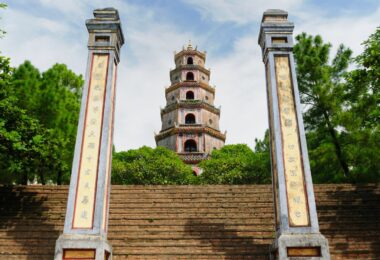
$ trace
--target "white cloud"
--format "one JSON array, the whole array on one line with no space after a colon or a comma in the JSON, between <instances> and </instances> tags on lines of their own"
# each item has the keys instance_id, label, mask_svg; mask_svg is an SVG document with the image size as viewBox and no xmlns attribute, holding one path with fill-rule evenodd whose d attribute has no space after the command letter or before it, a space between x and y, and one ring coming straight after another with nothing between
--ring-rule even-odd
<instances>
[{"instance_id":1,"label":"white cloud","mask_svg":"<svg viewBox=\"0 0 380 260\"><path fill-rule=\"evenodd\" d=\"M191 38L198 42L202 42L201 38L184 31L180 31L175 25L156 23L154 11L148 9L118 1L108 2L108 5L114 6L119 10L123 25L126 42L121 51L122 55L118 73L118 84L116 106L115 138L114 142L118 150L123 150L139 147L143 145L155 146L154 131L159 131L161 126L159 107L165 105L164 92L164 87L169 85L169 68L174 67L173 58L173 51L179 48ZM62 14L62 16L51 18L34 15L24 10L9 8L4 15L5 29L8 32L6 38L0 41L0 46L4 54L12 58L12 64L16 66L28 59L43 72L55 63L64 63L76 72L84 74L86 67L87 50L86 46L88 34L84 24L85 19L92 18L92 10L103 6L101 1L91 3L91 6L76 5L76 1L71 1L65 8L56 1L41 0L42 7Z\"/></svg>"},{"instance_id":2,"label":"white cloud","mask_svg":"<svg viewBox=\"0 0 380 260\"><path fill-rule=\"evenodd\" d=\"M298 8L302 4L303 0L258 0L254 1L250 0L217 0L219 1L212 0L182 0L186 3L192 6L199 11L204 19L211 19L215 21L222 22L234 22L238 24L245 24L247 23L261 20L262 15L265 10L270 9L283 9L291 12L294 8Z\"/></svg>"},{"instance_id":3,"label":"white cloud","mask_svg":"<svg viewBox=\"0 0 380 260\"><path fill-rule=\"evenodd\" d=\"M267 115L264 66L262 62L260 48L257 43L257 33L263 10L274 6L290 11L291 18L296 20L296 33L303 31L313 34L321 34L326 41L332 42L335 46L342 42L354 49L355 53L362 51L360 45L377 26L380 9L370 15L327 17L312 10L303 10L302 0L282 1L222 1L185 1L196 8L206 17L211 17L213 21L230 22L241 24L252 23L252 30L243 34L235 40L232 47L207 58L207 67L211 68L211 84L216 86L216 105L221 105L221 130L227 130L227 143L246 143L253 147L255 138L262 138L267 127ZM190 32L176 24L170 24L159 19L155 9L115 0L107 2L107 6L114 6L119 10L127 43L122 48L121 62L119 66L116 107L115 140L116 150L126 150L144 145L155 146L153 131L159 132L161 125L159 108L165 106L164 87L170 85L169 70L174 67L173 50L179 50L190 39L201 49L209 50L215 47L206 45L208 37L208 31ZM4 54L11 57L14 66L28 59L40 69L45 70L57 62L66 64L77 73L83 74L86 68L87 48L87 31L84 24L85 20L91 18L93 8L105 7L102 0L90 1L64 1L40 0L40 9L47 11L42 14L35 14L25 9L14 9L11 5L4 13L3 22L7 35L0 42L0 48ZM53 18L46 15L51 11L56 14ZM220 30L224 28L218 26L213 30Z\"/></svg>"},{"instance_id":4,"label":"white cloud","mask_svg":"<svg viewBox=\"0 0 380 260\"><path fill-rule=\"evenodd\" d=\"M86 13L86 6L88 6L92 4L98 4L102 3L98 0L93 1L87 0L83 0L79 1L75 0L66 0L62 1L52 0L38 0L38 1L41 5L43 7L53 10L58 11L62 14L64 14L70 16L71 18L80 16L84 17Z\"/></svg>"},{"instance_id":5,"label":"white cloud","mask_svg":"<svg viewBox=\"0 0 380 260\"><path fill-rule=\"evenodd\" d=\"M221 124L228 130L227 143L234 143L241 142L248 143L252 148L254 138L262 138L267 127L267 115L264 66L261 61L260 49L257 43L257 34L252 33L252 35L246 34L236 41L232 51L224 51L230 55L223 57L217 57L216 63L210 59L213 72L212 80L217 84L217 91L218 103L222 104ZM354 56L362 52L361 44L379 25L380 7L369 15L357 15L347 12L339 16L328 16L324 10L310 9L302 5L302 1L242 1L238 3L229 0L217 1L184 0L201 13L203 17L222 23L227 22L233 22L237 24L253 23L258 28L251 28L258 30L263 11L274 6L279 9L283 9L289 12L290 20L296 19L294 36L304 31L312 35L320 34L326 42L333 43L332 54L333 56L339 44L343 43L354 51Z\"/></svg>"},{"instance_id":6,"label":"white cloud","mask_svg":"<svg viewBox=\"0 0 380 260\"><path fill-rule=\"evenodd\" d=\"M55 63L64 63L78 73L84 73L86 58L86 44L80 44L86 41L86 28L76 28L74 31L65 20L35 16L23 11L12 9L11 7L7 9L3 18L4 22L4 29L7 33L4 38L0 42L1 49L4 55L11 57L11 61L14 66L18 65L27 59L32 61L35 66L42 70L46 70Z\"/></svg>"},{"instance_id":7,"label":"white cloud","mask_svg":"<svg viewBox=\"0 0 380 260\"><path fill-rule=\"evenodd\" d=\"M339 45L342 43L353 50L355 55L360 54L363 50L362 42L366 40L370 34L375 32L376 27L380 26L379 18L380 16L380 6L369 15L353 15L349 14L342 16L338 16L328 17L310 13L310 15L302 17L295 26L295 35L302 32L306 32L313 35L320 34L325 42L332 42L334 51L331 55L335 55L335 51Z\"/></svg>"},{"instance_id":8,"label":"white cloud","mask_svg":"<svg viewBox=\"0 0 380 260\"><path fill-rule=\"evenodd\" d=\"M136 148L144 145L155 146L154 135L154 131L159 132L161 127L160 114L160 106L165 106L164 87L170 85L169 76L170 67L174 67L173 56L173 50L177 49L189 38L188 34L180 32L174 27L147 24L143 31L130 29L132 30L127 37L127 47L122 51L127 51L125 59L124 64L120 69L118 79L118 91L116 107L115 144L118 150L123 149ZM136 59L129 59L128 54L136 56ZM192 36L193 39L197 37Z\"/></svg>"},{"instance_id":9,"label":"white cloud","mask_svg":"<svg viewBox=\"0 0 380 260\"><path fill-rule=\"evenodd\" d=\"M212 69L211 81L216 84L216 103L222 105L221 120L221 129L227 129L227 143L246 143L254 148L254 139L263 137L264 133L268 126L267 120L266 94L264 72L260 48L257 43L257 39L256 34L242 38L235 42L232 52L226 56L222 56L217 58L209 57L209 64Z\"/></svg>"}]
</instances>

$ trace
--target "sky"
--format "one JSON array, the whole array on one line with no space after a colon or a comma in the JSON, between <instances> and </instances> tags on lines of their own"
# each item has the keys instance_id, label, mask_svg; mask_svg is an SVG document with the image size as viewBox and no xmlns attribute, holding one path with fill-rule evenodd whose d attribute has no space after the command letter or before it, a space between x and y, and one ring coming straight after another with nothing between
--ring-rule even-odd
<instances>
[{"instance_id":1,"label":"sky","mask_svg":"<svg viewBox=\"0 0 380 260\"><path fill-rule=\"evenodd\" d=\"M0 50L2 54L11 58L11 65L16 66L29 59L42 73L56 63L63 63L76 73L84 75L87 61L87 39L88 35L85 25L85 20L93 17L92 11L97 8L116 7L119 11L126 42L122 48L118 74L115 117L114 142L117 151L139 148L144 145L155 147L154 134L161 130L160 108L165 106L164 88L170 85L169 71L174 68L174 51L179 51L191 41L194 46L198 46L198 50L207 51L206 65L211 71L210 84L216 87L215 106L221 106L220 129L227 132L226 144L245 143L254 148L255 138L262 139L268 126L265 85L265 77L260 48L257 42L262 14L266 9L283 9L289 13L289 20L295 23L294 35L304 32L314 35L320 34L325 41L332 44L332 55L341 43L351 48L356 56L363 51L362 42L380 26L380 1L376 0L182 0L14 0L6 1L8 8L0 11L0 27L8 33L0 41Z\"/></svg>"}]
</instances>

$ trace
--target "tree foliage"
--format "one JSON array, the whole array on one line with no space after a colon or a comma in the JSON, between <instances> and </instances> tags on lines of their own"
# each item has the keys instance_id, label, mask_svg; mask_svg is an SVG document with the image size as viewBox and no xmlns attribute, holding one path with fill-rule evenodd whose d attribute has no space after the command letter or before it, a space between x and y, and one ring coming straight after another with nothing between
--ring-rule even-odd
<instances>
[{"instance_id":1,"label":"tree foliage","mask_svg":"<svg viewBox=\"0 0 380 260\"><path fill-rule=\"evenodd\" d=\"M16 106L14 100L10 99L2 99L0 103L0 166L2 170L0 177L1 183L16 183L27 184L27 181L33 181L36 177L40 183L45 184L50 179L54 178L54 172L58 170L57 163L57 159L59 162L59 152L61 147L50 130L43 128L41 124L35 119L27 115L25 111Z\"/></svg>"},{"instance_id":2,"label":"tree foliage","mask_svg":"<svg viewBox=\"0 0 380 260\"><path fill-rule=\"evenodd\" d=\"M77 76L64 65L58 63L42 74L27 60L16 69L10 68L9 59L1 57L0 61L1 71L0 118L0 134L1 164L3 171L0 177L3 183L19 183L26 184L28 180L32 181L36 178L40 183L55 182L59 184L63 182L67 183L69 179L79 111L79 103L81 88L83 81L81 76Z\"/></svg>"},{"instance_id":3,"label":"tree foliage","mask_svg":"<svg viewBox=\"0 0 380 260\"><path fill-rule=\"evenodd\" d=\"M256 144L255 151L253 151L245 144L241 144L227 145L218 150L213 151L209 160L203 161L200 163L200 167L205 171L199 176L201 183L206 184L265 184L270 183L271 179L270 170L269 147L268 130L263 141L256 140Z\"/></svg>"},{"instance_id":4,"label":"tree foliage","mask_svg":"<svg viewBox=\"0 0 380 260\"><path fill-rule=\"evenodd\" d=\"M348 153L348 158L352 167L349 177L350 181L357 181L364 182L380 180L380 26L364 43L364 52L354 59L357 68L351 71L346 76L347 86L343 95L344 112L341 119L342 126L344 127Z\"/></svg>"},{"instance_id":5,"label":"tree foliage","mask_svg":"<svg viewBox=\"0 0 380 260\"><path fill-rule=\"evenodd\" d=\"M150 185L154 184L158 185L167 184L194 184L198 181L196 176L193 175L191 167L183 163L176 153L163 147L152 148L144 146L138 149L125 152L114 153L112 165L112 184L135 184Z\"/></svg>"},{"instance_id":6,"label":"tree foliage","mask_svg":"<svg viewBox=\"0 0 380 260\"><path fill-rule=\"evenodd\" d=\"M360 65L359 69L348 72L348 68L350 64L352 51L341 44L330 63L330 54L331 44L323 42L320 36L312 36L302 33L296 37L297 43L294 48L297 68L297 77L301 98L301 102L305 105L304 118L307 136L312 174L315 182L347 182L378 181L379 170L376 156L370 153L379 152L378 147L372 144L378 142L378 134L375 134L378 124L376 117L378 110L378 89L373 89L374 85L378 86L378 74L374 73L371 66L378 68L379 53L369 49L373 49L376 41L374 35L366 44L366 49L364 53L354 60ZM361 81L368 72L373 76ZM367 69L364 64L368 65Z\"/></svg>"},{"instance_id":7,"label":"tree foliage","mask_svg":"<svg viewBox=\"0 0 380 260\"><path fill-rule=\"evenodd\" d=\"M339 125L339 115L342 109L341 104L344 84L342 81L342 76L347 70L352 52L341 44L330 65L329 54L331 45L323 43L321 36L312 37L302 33L296 37L297 43L294 48L294 53L297 64L297 78L301 95L301 102L307 106L307 110L304 114L305 126L308 131L315 131L322 134L318 135L318 142L324 139L324 144L328 146L318 150L323 153L316 156L325 156L332 157L337 162L339 166L334 172L329 172L335 176L340 175L346 177L349 173L349 169L346 156L343 151L341 136L337 129ZM319 148L319 144L310 143L312 148ZM311 157L314 158L314 152Z\"/></svg>"}]
</instances>

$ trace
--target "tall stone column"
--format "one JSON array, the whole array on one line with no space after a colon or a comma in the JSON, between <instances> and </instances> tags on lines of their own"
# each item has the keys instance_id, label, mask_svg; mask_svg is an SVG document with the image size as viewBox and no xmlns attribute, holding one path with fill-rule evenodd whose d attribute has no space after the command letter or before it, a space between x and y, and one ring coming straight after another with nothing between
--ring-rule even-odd
<instances>
[{"instance_id":1,"label":"tall stone column","mask_svg":"<svg viewBox=\"0 0 380 260\"><path fill-rule=\"evenodd\" d=\"M64 232L58 239L56 243L55 259L110 259L112 255L112 248L107 241L107 234L109 207L110 183L110 177L112 155L114 111L116 80L117 67L120 57L120 49L124 42L124 38L117 9L112 8L95 9L93 19L86 20L86 24L89 34L87 67L85 84L83 90L81 107L69 192L64 228Z\"/></svg>"},{"instance_id":2,"label":"tall stone column","mask_svg":"<svg viewBox=\"0 0 380 260\"><path fill-rule=\"evenodd\" d=\"M263 61L265 65L267 85L268 110L271 150L272 176L274 199L276 230L276 238L272 246L272 259L290 259L294 257L300 257L316 259L330 259L328 243L324 236L320 234L309 162L302 115L293 54L293 33L294 25L287 18L287 12L280 10L267 10L263 16L260 30L259 43L262 49Z\"/></svg>"}]
</instances>

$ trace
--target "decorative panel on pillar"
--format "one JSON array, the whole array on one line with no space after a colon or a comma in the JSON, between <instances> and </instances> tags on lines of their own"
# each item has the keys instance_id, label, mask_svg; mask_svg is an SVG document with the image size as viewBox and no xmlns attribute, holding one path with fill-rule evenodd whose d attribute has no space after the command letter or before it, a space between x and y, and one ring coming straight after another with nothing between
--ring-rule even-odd
<instances>
[{"instance_id":1,"label":"decorative panel on pillar","mask_svg":"<svg viewBox=\"0 0 380 260\"><path fill-rule=\"evenodd\" d=\"M86 25L89 33L88 50L88 61L85 84L83 88L83 92L72 171L65 221L64 232L57 241L55 259L79 259L85 256L89 259L112 259L112 248L107 241L107 232L109 208L109 202L113 137L114 112L115 100L117 65L119 61L120 48L124 42L118 11L113 8L94 10L94 19L87 20Z\"/></svg>"},{"instance_id":2,"label":"decorative panel on pillar","mask_svg":"<svg viewBox=\"0 0 380 260\"><path fill-rule=\"evenodd\" d=\"M293 46L293 32L294 26L287 18L287 13L281 10L269 10L264 13L260 30L259 43L261 47L266 71L268 106L268 116L270 132L272 177L275 214L276 236L272 250L271 258L287 259L291 257L302 257L306 255L320 259L330 259L328 241L320 234L319 229L313 187L309 163L296 75L295 66L292 50Z\"/></svg>"}]
</instances>

